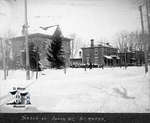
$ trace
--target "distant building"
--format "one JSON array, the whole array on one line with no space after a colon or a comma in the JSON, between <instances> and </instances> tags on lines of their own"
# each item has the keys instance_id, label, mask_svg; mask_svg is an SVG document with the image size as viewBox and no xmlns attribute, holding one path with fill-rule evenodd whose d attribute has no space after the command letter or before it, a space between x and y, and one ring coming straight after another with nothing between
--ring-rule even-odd
<instances>
[{"instance_id":1,"label":"distant building","mask_svg":"<svg viewBox=\"0 0 150 123\"><path fill-rule=\"evenodd\" d=\"M144 51L135 51L129 52L129 51L125 53L118 53L118 55L120 58L120 65L123 66L127 65L128 66L136 66L134 65L138 66L143 65L145 62L144 55Z\"/></svg>"},{"instance_id":2,"label":"distant building","mask_svg":"<svg viewBox=\"0 0 150 123\"><path fill-rule=\"evenodd\" d=\"M70 61L70 67L80 67L82 63L82 58L71 58Z\"/></svg>"},{"instance_id":3,"label":"distant building","mask_svg":"<svg viewBox=\"0 0 150 123\"><path fill-rule=\"evenodd\" d=\"M72 58L70 58L70 67L80 67L82 63L82 51L79 51L77 55L76 53L76 56Z\"/></svg>"},{"instance_id":4,"label":"distant building","mask_svg":"<svg viewBox=\"0 0 150 123\"><path fill-rule=\"evenodd\" d=\"M148 51L148 62L150 65L150 44L149 42Z\"/></svg>"},{"instance_id":5,"label":"distant building","mask_svg":"<svg viewBox=\"0 0 150 123\"><path fill-rule=\"evenodd\" d=\"M51 42L52 41L52 37L53 36L39 33L34 33L36 34L29 34L28 37L28 41L30 42L34 42L32 43L36 44L34 45L39 47L40 55L40 62L45 66L49 66L49 63L47 59L47 54L46 56L48 46ZM22 53L25 49L25 37L23 36L17 36L19 37L15 37L9 40L11 40L11 41L13 57L14 59L18 59L19 61L17 62L21 63L24 62L20 60L22 60ZM69 66L70 62L70 53L71 55L70 47L70 43L71 39L64 37L62 37L62 45L64 46L62 46L65 53L65 56L64 56L66 59L66 65Z\"/></svg>"},{"instance_id":6,"label":"distant building","mask_svg":"<svg viewBox=\"0 0 150 123\"><path fill-rule=\"evenodd\" d=\"M92 63L94 65L108 65L106 66L116 65L118 64L120 57L119 59L118 53L118 49L113 47L108 43L106 43L100 44L95 46L94 44L94 40L92 38L91 42L91 46L89 47L83 47L82 50L82 63L84 64L88 64Z\"/></svg>"}]
</instances>

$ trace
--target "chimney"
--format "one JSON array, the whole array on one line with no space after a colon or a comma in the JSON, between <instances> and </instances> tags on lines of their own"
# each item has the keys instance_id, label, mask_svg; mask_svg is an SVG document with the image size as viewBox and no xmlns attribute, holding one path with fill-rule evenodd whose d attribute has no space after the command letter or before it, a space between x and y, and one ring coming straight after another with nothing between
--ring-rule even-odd
<instances>
[{"instance_id":1,"label":"chimney","mask_svg":"<svg viewBox=\"0 0 150 123\"><path fill-rule=\"evenodd\" d=\"M94 47L94 39L91 39L91 47Z\"/></svg>"},{"instance_id":2,"label":"chimney","mask_svg":"<svg viewBox=\"0 0 150 123\"><path fill-rule=\"evenodd\" d=\"M109 45L109 43L106 43L106 45Z\"/></svg>"}]
</instances>

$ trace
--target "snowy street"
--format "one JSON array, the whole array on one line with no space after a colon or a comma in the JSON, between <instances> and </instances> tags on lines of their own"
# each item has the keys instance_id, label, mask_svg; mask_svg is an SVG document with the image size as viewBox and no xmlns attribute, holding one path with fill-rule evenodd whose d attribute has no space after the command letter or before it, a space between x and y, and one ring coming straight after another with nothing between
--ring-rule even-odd
<instances>
[{"instance_id":1,"label":"snowy street","mask_svg":"<svg viewBox=\"0 0 150 123\"><path fill-rule=\"evenodd\" d=\"M87 69L86 72L83 68L76 69L68 68L66 75L65 75L63 70L55 70L49 69L41 72L37 81L34 74L32 80L25 80L25 71L18 70L16 71L9 71L9 75L6 81L2 79L3 71L0 71L0 112L44 112L101 112L106 113L110 112L114 113L123 112L134 112L141 113L150 112L150 96L150 72L145 75L144 72L144 67L128 67L125 71L125 68L113 67L115 68L106 68L102 69L100 68L96 68L91 70ZM31 101L32 105L27 107L23 109L16 109L11 106L5 105L10 98L9 92L14 86L21 87L27 87L27 89L31 95Z\"/></svg>"}]
</instances>

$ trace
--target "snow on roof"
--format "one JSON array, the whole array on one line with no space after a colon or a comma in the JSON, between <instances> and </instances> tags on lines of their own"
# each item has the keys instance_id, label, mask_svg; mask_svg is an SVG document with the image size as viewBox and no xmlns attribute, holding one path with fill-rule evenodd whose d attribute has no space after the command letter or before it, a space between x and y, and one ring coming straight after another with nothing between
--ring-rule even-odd
<instances>
[{"instance_id":1,"label":"snow on roof","mask_svg":"<svg viewBox=\"0 0 150 123\"><path fill-rule=\"evenodd\" d=\"M34 34L29 34L28 37L31 38L36 36L39 37L49 38L53 36L51 36L46 34L38 33L32 33ZM18 36L10 39L15 40L17 39L18 40L24 39L26 37L24 36Z\"/></svg>"},{"instance_id":2,"label":"snow on roof","mask_svg":"<svg viewBox=\"0 0 150 123\"><path fill-rule=\"evenodd\" d=\"M107 42L108 43L102 42L98 42L98 43L93 46L96 47L103 47L114 48L111 44ZM82 47L82 49L91 48L91 46L89 47L90 46L86 47Z\"/></svg>"},{"instance_id":3,"label":"snow on roof","mask_svg":"<svg viewBox=\"0 0 150 123\"><path fill-rule=\"evenodd\" d=\"M113 48L112 44L111 46L110 43L106 42L108 43L100 42L99 42L98 46L108 47Z\"/></svg>"},{"instance_id":4,"label":"snow on roof","mask_svg":"<svg viewBox=\"0 0 150 123\"><path fill-rule=\"evenodd\" d=\"M104 55L104 57L108 59L112 59L112 57L110 56Z\"/></svg>"},{"instance_id":5,"label":"snow on roof","mask_svg":"<svg viewBox=\"0 0 150 123\"><path fill-rule=\"evenodd\" d=\"M38 37L46 38L51 39L52 37L52 35L45 34L41 33L32 33L34 34L29 34L28 36L29 38ZM19 36L15 37L10 39L11 40L24 40L25 38L25 36ZM66 41L70 41L72 39L65 37L63 37L63 40Z\"/></svg>"},{"instance_id":6,"label":"snow on roof","mask_svg":"<svg viewBox=\"0 0 150 123\"><path fill-rule=\"evenodd\" d=\"M120 59L120 57L116 55L111 55L111 57L115 58Z\"/></svg>"}]
</instances>

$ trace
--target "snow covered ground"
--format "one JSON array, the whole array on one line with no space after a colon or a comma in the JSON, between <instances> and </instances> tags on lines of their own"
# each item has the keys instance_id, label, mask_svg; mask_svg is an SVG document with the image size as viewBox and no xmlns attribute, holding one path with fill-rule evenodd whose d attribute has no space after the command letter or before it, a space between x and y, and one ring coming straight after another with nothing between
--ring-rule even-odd
<instances>
[{"instance_id":1,"label":"snow covered ground","mask_svg":"<svg viewBox=\"0 0 150 123\"><path fill-rule=\"evenodd\" d=\"M67 74L65 75L63 70L46 70L41 72L38 79L36 80L34 75L32 79L27 81L25 78L25 71L18 70L16 71L9 71L9 75L7 80L3 80L3 71L0 71L0 112L60 112L104 112L108 113L108 112L112 113L125 112L139 112L141 113L150 112L150 71L148 74L144 74L144 67L129 67L125 70L124 68L114 67L116 68L105 68L103 69L99 68L95 68L91 70L87 69L86 71L82 68L75 68L77 69L69 68L67 70ZM14 86L27 87L27 89L31 94L31 101L32 105L27 107L24 109L16 109L4 104L11 99L8 93Z\"/></svg>"}]
</instances>

